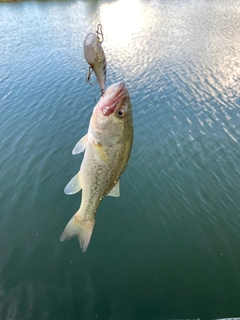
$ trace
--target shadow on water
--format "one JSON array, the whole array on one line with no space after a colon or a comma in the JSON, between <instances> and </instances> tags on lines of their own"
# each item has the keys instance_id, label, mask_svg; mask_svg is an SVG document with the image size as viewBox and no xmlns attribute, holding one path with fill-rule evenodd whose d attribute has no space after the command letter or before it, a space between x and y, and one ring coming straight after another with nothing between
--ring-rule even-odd
<instances>
[{"instance_id":1,"label":"shadow on water","mask_svg":"<svg viewBox=\"0 0 240 320\"><path fill-rule=\"evenodd\" d=\"M1 272L0 278L1 283L0 292L0 320L15 319L92 319L95 317L94 312L95 298L94 294L95 290L88 262L83 255L79 255L74 262L70 260L73 255L68 251L57 252L56 248L46 245L42 245L29 252L23 247L17 246L13 249Z\"/></svg>"}]
</instances>

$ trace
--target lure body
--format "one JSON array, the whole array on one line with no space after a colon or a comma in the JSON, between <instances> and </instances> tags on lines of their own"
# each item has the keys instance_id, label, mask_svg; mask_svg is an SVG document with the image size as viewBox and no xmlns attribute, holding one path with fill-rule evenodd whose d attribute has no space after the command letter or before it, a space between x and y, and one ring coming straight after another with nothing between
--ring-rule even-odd
<instances>
[{"instance_id":1,"label":"lure body","mask_svg":"<svg viewBox=\"0 0 240 320\"><path fill-rule=\"evenodd\" d=\"M84 56L90 67L94 72L95 74L101 90L101 94L103 95L104 94L106 79L106 61L104 52L101 43L100 38L94 33L89 33L86 37L84 41ZM88 82L90 82L91 71L90 69L88 76Z\"/></svg>"}]
</instances>

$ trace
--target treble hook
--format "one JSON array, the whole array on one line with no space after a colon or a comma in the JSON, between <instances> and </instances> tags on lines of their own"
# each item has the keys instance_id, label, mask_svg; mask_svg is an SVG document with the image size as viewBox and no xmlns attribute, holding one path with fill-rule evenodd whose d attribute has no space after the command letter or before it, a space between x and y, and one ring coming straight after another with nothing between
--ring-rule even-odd
<instances>
[{"instance_id":1,"label":"treble hook","mask_svg":"<svg viewBox=\"0 0 240 320\"><path fill-rule=\"evenodd\" d=\"M85 83L89 83L92 87L93 86L96 84L97 80L97 78L95 82L96 83L91 83L91 75L93 71L93 70L92 66L89 66L89 68L87 76L85 81L87 82Z\"/></svg>"},{"instance_id":2,"label":"treble hook","mask_svg":"<svg viewBox=\"0 0 240 320\"><path fill-rule=\"evenodd\" d=\"M101 44L104 40L102 29L102 25L100 24L98 24L97 27L97 31L96 31L98 38L98 39ZM101 38L99 36L100 34Z\"/></svg>"},{"instance_id":3,"label":"treble hook","mask_svg":"<svg viewBox=\"0 0 240 320\"><path fill-rule=\"evenodd\" d=\"M104 89L101 89L101 96L102 98L105 92ZM94 98L94 102L97 103L95 96Z\"/></svg>"}]
</instances>

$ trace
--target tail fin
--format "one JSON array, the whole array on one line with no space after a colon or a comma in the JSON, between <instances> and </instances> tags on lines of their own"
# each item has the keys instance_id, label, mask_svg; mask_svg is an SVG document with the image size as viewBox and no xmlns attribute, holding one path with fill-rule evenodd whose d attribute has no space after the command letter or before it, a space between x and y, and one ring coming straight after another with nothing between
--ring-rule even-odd
<instances>
[{"instance_id":1,"label":"tail fin","mask_svg":"<svg viewBox=\"0 0 240 320\"><path fill-rule=\"evenodd\" d=\"M66 226L60 238L61 241L69 240L72 236L77 236L81 247L82 249L82 253L86 251L90 241L93 229L95 222L95 220L84 220L79 217L79 212L77 212L71 219Z\"/></svg>"}]
</instances>

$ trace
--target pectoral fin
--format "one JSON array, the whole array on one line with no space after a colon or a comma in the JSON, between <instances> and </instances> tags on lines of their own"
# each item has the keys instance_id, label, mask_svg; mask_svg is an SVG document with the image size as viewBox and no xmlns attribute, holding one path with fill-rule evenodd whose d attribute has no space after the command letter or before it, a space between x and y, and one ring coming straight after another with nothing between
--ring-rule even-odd
<instances>
[{"instance_id":1,"label":"pectoral fin","mask_svg":"<svg viewBox=\"0 0 240 320\"><path fill-rule=\"evenodd\" d=\"M74 194L78 192L82 189L80 182L80 170L69 182L64 189L65 194L72 195L70 194Z\"/></svg>"},{"instance_id":2,"label":"pectoral fin","mask_svg":"<svg viewBox=\"0 0 240 320\"><path fill-rule=\"evenodd\" d=\"M118 180L118 181L111 191L107 194L107 196L120 197L120 180Z\"/></svg>"},{"instance_id":3,"label":"pectoral fin","mask_svg":"<svg viewBox=\"0 0 240 320\"><path fill-rule=\"evenodd\" d=\"M75 146L73 150L72 149L72 153L73 155L78 154L84 151L86 146L86 144L88 140L87 133L85 136L81 138Z\"/></svg>"},{"instance_id":4,"label":"pectoral fin","mask_svg":"<svg viewBox=\"0 0 240 320\"><path fill-rule=\"evenodd\" d=\"M106 162L108 161L108 157L105 151L103 146L101 145L103 144L97 143L93 143L93 144L95 151L96 160L101 163L102 162Z\"/></svg>"}]
</instances>

